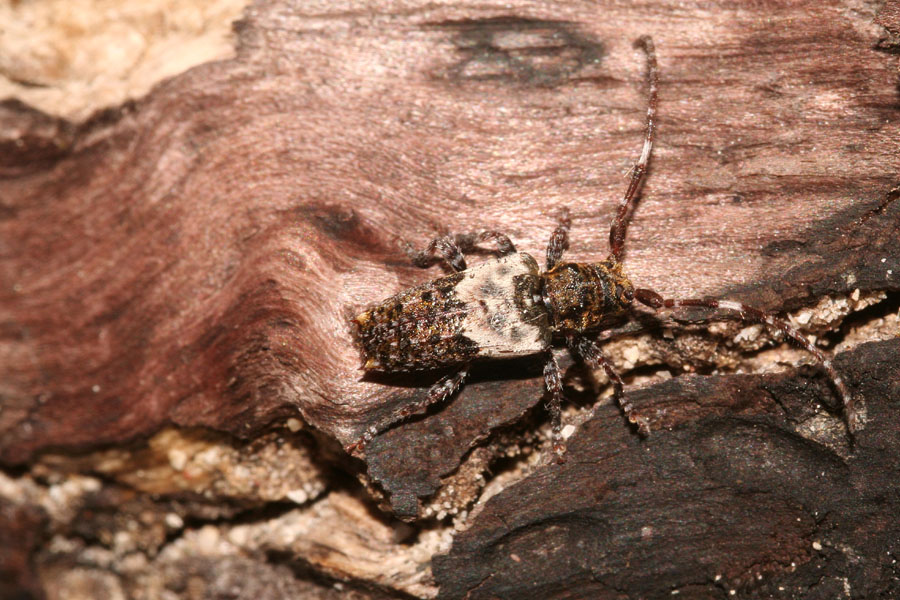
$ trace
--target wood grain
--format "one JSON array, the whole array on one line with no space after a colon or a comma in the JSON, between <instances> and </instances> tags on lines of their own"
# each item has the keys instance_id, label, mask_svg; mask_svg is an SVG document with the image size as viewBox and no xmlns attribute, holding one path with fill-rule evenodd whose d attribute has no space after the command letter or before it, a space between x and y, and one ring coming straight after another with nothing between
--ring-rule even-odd
<instances>
[{"instance_id":1,"label":"wood grain","mask_svg":"<svg viewBox=\"0 0 900 600\"><path fill-rule=\"evenodd\" d=\"M73 123L8 100L0 113L0 463L21 470L47 452L77 453L136 444L166 427L201 427L249 441L300 417L326 447L347 444L394 406L421 398L437 374L363 379L348 319L368 305L443 272L409 266L397 239L423 245L441 231L505 231L520 249L541 258L561 207L573 211L571 259L605 259L609 222L640 148L645 102L644 59L631 43L645 33L656 42L661 74L659 125L649 176L630 226L624 262L635 284L673 297L726 296L776 313L816 306L825 299L884 293L890 308L900 290L899 118L895 1L877 9L863 2L643 3L370 3L360 6L258 0L237 24L237 57L196 67L156 86L144 97ZM370 486L402 517L423 516L422 502L440 495L465 461L503 452L523 415L542 420L540 367L526 362L481 365L462 394L447 407L378 436L365 451ZM766 427L746 436L727 416L671 405L661 438L647 447L675 453L696 444L702 432L717 431L722 444L701 447L710 461L731 442L763 447L777 442L780 456L801 445L800 465L837 471L835 485L865 486L865 475L896 467L862 453L851 468L831 456L828 444L811 449L793 437L770 401L751 411ZM748 539L778 557L760 567L764 579L776 578L796 555L807 562L815 518L792 522L802 500L771 496L786 480L776 473L756 491L775 515ZM717 336L695 330L692 343L706 354L694 365L673 342L651 332L637 366L731 370L752 365L751 345L728 347L735 328ZM573 441L566 471L539 470L527 486L548 486L535 509L560 501L552 488L590 475L578 466L607 459L593 454L606 435L635 454L642 443L608 410ZM885 345L876 354L882 371L866 371L871 351L849 347L839 358L857 392L888 393L873 400L885 437L899 392L866 379L893 373ZM481 520L438 570L446 597L462 597L476 588L475 575L458 574L476 562L486 522ZM603 589L650 597L673 581L650 546L641 546L649 571L629 571ZM814 370L791 370L776 379L794 385L778 402L832 403L834 396ZM651 479L645 515L636 499L621 502L648 523L671 514L659 479ZM737 398L773 380L722 374L708 392ZM888 548L873 541L863 567L846 572L853 586L884 562ZM850 333L837 317L809 327L835 343ZM718 583L705 577L676 579L697 587L693 598L717 597ZM743 583L755 563L736 561L727 575ZM649 388L648 412L672 392L665 386ZM729 503L745 491L724 485L715 502ZM529 592L549 597L568 588L558 583ZM729 533L756 513L743 507ZM678 470L678 491L698 483ZM783 542L767 547L769 533L785 530ZM721 559L738 550L726 544L714 550ZM601 493L583 500L596 508L606 501ZM506 594L505 582L482 593ZM541 536L521 543L540 548ZM677 573L697 573L687 562Z\"/></svg>"}]
</instances>

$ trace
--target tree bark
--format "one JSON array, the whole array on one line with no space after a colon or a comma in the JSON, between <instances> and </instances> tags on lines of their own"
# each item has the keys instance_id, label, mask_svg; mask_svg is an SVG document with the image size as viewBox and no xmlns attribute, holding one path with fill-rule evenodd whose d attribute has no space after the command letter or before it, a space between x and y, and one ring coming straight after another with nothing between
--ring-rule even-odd
<instances>
[{"instance_id":1,"label":"tree bark","mask_svg":"<svg viewBox=\"0 0 900 600\"><path fill-rule=\"evenodd\" d=\"M258 581L277 580L270 597L330 597L337 591L362 597L654 597L725 598L732 589L746 597L891 597L898 589L898 310L900 306L898 5L855 2L651 3L371 3L357 8L257 0L235 26L236 56L199 66L164 81L138 99L72 122L11 99L0 105L0 465L0 541L0 573L14 573L10 590L54 597L63 581L149 599L153 591L222 593L224 563L247 576L229 581L240 597L259 596ZM441 233L499 230L540 261L561 209L573 212L569 260L604 260L610 222L640 148L646 107L645 59L631 44L642 34L654 37L661 71L658 126L649 175L629 226L624 263L633 282L669 297L728 297L789 318L836 354L835 367L868 409L868 426L851 440L843 429L835 392L805 354L762 329L735 323L708 325L703 312L635 313L640 329L598 333L628 383L629 398L655 431L641 439L602 396L610 391L603 375L588 373L564 357L571 435L565 465L555 465L546 438L540 359L478 364L458 397L376 437L356 461L341 450L394 408L420 400L440 373L364 376L349 317L403 289L444 273L410 266L398 239L420 247Z\"/></svg>"}]
</instances>

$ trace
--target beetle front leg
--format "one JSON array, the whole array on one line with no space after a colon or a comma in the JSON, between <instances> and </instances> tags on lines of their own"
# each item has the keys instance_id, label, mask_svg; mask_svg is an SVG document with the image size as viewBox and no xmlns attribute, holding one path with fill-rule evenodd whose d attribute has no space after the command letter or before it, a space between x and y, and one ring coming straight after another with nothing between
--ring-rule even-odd
<instances>
[{"instance_id":1,"label":"beetle front leg","mask_svg":"<svg viewBox=\"0 0 900 600\"><path fill-rule=\"evenodd\" d=\"M570 349L581 359L595 369L603 368L614 388L614 397L616 401L629 423L636 425L639 433L646 436L650 433L648 420L634 414L634 407L624 393L624 383L610 362L605 356L598 345L594 341L582 336L572 336L567 339Z\"/></svg>"},{"instance_id":2,"label":"beetle front leg","mask_svg":"<svg viewBox=\"0 0 900 600\"><path fill-rule=\"evenodd\" d=\"M546 253L546 268L548 271L554 268L569 245L569 232L571 225L571 220L568 208L563 207L557 227L553 232L549 241Z\"/></svg>"}]
</instances>

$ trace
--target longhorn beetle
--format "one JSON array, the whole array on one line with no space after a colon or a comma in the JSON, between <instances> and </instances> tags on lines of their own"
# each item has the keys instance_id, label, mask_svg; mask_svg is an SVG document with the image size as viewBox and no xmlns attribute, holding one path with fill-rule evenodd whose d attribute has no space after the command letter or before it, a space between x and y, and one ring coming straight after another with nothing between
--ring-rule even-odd
<instances>
[{"instance_id":1,"label":"longhorn beetle","mask_svg":"<svg viewBox=\"0 0 900 600\"><path fill-rule=\"evenodd\" d=\"M563 391L559 367L552 353L553 336L564 337L572 354L595 369L603 368L614 387L614 395L626 418L644 434L650 433L646 420L637 417L623 390L623 382L590 334L599 330L607 318L629 312L635 300L655 310L688 307L723 309L744 321L762 323L781 332L811 353L824 369L841 398L847 426L851 434L864 426L864 405L855 401L829 358L792 325L763 311L735 301L708 299L667 299L651 289L635 288L623 270L622 257L629 215L646 172L653 142L658 101L658 67L652 38L644 36L634 43L647 54L649 97L642 153L631 172L629 185L619 204L609 233L610 255L600 263L563 262L571 221L566 210L551 236L546 253L546 270L541 272L533 256L517 251L508 237L496 230L436 238L423 251L415 252L407 245L407 253L416 265L426 267L436 255L444 259L455 273L403 291L353 318L365 371L401 372L453 367L457 370L432 386L423 400L398 409L368 429L347 450L352 453L389 426L450 397L462 387L473 360L539 355L544 356L544 379L549 398L553 447L561 461L564 452L560 408ZM461 248L488 241L495 243L499 256L468 269Z\"/></svg>"}]
</instances>

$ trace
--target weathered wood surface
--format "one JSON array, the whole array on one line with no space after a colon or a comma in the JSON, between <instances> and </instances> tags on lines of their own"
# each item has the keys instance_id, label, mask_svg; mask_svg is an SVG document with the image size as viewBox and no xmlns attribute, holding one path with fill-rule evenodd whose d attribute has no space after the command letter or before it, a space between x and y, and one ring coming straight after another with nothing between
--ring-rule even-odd
<instances>
[{"instance_id":1,"label":"weathered wood surface","mask_svg":"<svg viewBox=\"0 0 900 600\"><path fill-rule=\"evenodd\" d=\"M635 283L670 296L726 295L773 311L798 310L834 297L838 312L880 291L895 313L900 279L898 176L897 5L830 2L583 4L396 4L343 10L330 4L256 2L237 27L238 56L193 69L154 88L145 98L72 124L9 101L0 106L0 399L0 462L20 473L46 454L127 448L166 427L201 427L250 441L299 416L316 431L323 462L346 467L336 451L392 406L419 398L435 375L362 379L347 317L371 303L441 272L410 267L396 239L422 244L442 231L503 230L524 250L540 257L562 206L574 212L570 258L604 259L609 221L639 147L645 106L643 57L630 44L645 33L656 40L662 77L658 136L648 180L629 232L625 264ZM607 406L573 437L566 466L545 465L484 506L435 572L442 595L521 597L526 579L530 595L662 596L679 587L687 597L717 597L738 585L760 594L784 580L807 586L816 572L823 591L844 578L853 593L889 593L897 536L886 518L896 512L896 447L898 398L895 343L849 348L856 328L862 340L890 337L892 310L874 307L843 329L835 316L816 311L808 328L848 347L836 364L870 404L871 424L851 457L838 430L806 432L804 406L833 403L833 394L815 370L671 381L635 393L635 403L666 431L640 441ZM523 415L542 420L540 367L525 362L481 366L463 393L444 409L380 435L366 450L365 466L376 487L402 517L423 515L422 500L465 511L479 490L463 484L512 447ZM718 334L638 343L632 366L713 369L752 368L751 344L725 344L737 327ZM277 550L339 579L367 577L293 550ZM379 588L429 596L437 588L403 582L377 582ZM14 565L43 542L37 535L2 562ZM816 510L826 511L834 535L822 533ZM94 469L122 481L122 468ZM587 406L595 399L591 386L577 400Z\"/></svg>"}]
</instances>

